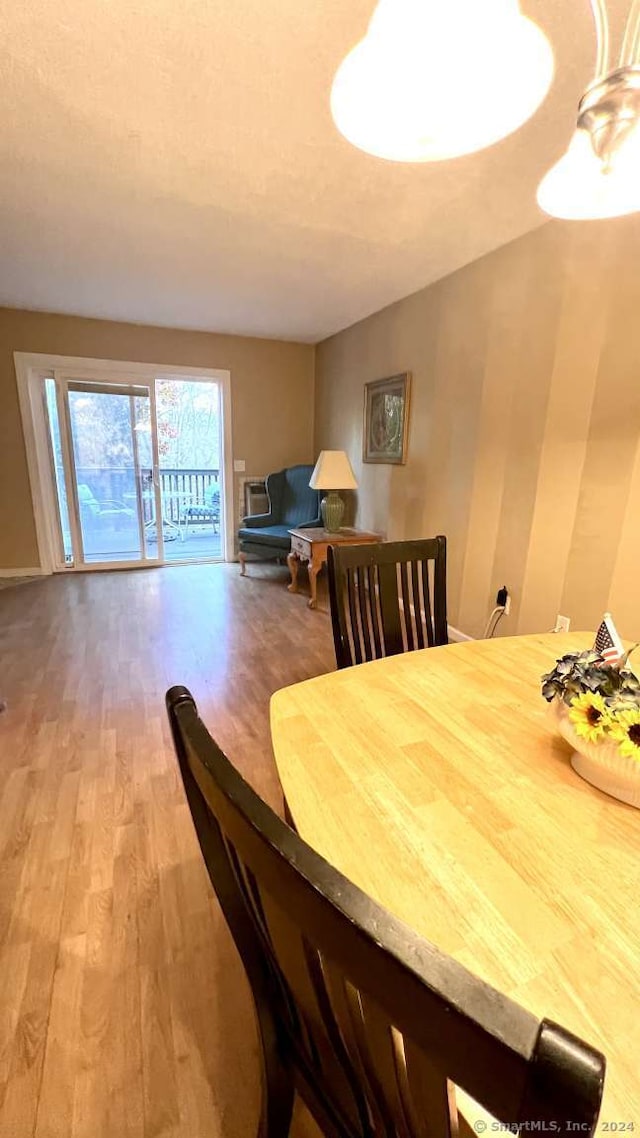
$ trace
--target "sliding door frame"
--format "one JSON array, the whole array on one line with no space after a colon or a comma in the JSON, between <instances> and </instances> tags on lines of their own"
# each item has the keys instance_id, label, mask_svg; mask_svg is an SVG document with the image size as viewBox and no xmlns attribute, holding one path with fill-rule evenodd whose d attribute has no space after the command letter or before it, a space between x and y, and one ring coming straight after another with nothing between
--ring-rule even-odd
<instances>
[{"instance_id":1,"label":"sliding door frame","mask_svg":"<svg viewBox=\"0 0 640 1138\"><path fill-rule=\"evenodd\" d=\"M55 368L53 375L55 380L59 423L64 425L61 431L61 442L72 544L79 557L69 568L81 571L93 571L111 569L125 569L160 566L164 563L163 525L156 525L157 553L155 557L147 556L147 540L144 530L137 443L131 399L137 396L149 399L150 420L155 423L155 384L138 381L137 385L86 376L80 379L66 371ZM140 557L132 560L123 559L87 562L79 499L74 434L69 397L69 391L75 391L101 394L124 395L129 397L137 506L137 518L140 542ZM161 517L161 501L159 483L156 473L158 469L158 453L157 432L152 432L152 450L154 501L154 516Z\"/></svg>"},{"instance_id":2,"label":"sliding door frame","mask_svg":"<svg viewBox=\"0 0 640 1138\"><path fill-rule=\"evenodd\" d=\"M231 406L231 373L227 370L94 359L34 353L14 352L14 360L27 459L41 571L44 575L59 571L86 570L85 566L65 566L60 564L59 512L49 455L50 445L44 394L44 379L48 377L105 384L130 386L134 383L149 387L153 415L155 420L155 379L206 380L217 382L221 390L222 440L223 459L221 469L224 510L223 557L226 562L234 559L234 508ZM143 561L124 564L110 563L103 568L145 568L160 561ZM154 467L158 469L157 439L154 443ZM58 391L58 409L62 410L60 396Z\"/></svg>"}]
</instances>

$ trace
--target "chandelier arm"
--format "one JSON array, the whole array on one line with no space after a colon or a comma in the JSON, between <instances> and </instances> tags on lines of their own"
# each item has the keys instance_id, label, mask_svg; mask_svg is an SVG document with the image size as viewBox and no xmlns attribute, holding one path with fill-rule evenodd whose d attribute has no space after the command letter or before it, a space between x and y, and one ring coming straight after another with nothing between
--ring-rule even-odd
<instances>
[{"instance_id":1,"label":"chandelier arm","mask_svg":"<svg viewBox=\"0 0 640 1138\"><path fill-rule=\"evenodd\" d=\"M607 73L609 68L609 24L605 0L590 0L596 33L597 45L596 68L594 79L596 81ZM640 0L635 1L640 5Z\"/></svg>"},{"instance_id":2,"label":"chandelier arm","mask_svg":"<svg viewBox=\"0 0 640 1138\"><path fill-rule=\"evenodd\" d=\"M621 51L620 62L620 66L632 66L637 63L640 52L640 0L634 0L629 15L626 27Z\"/></svg>"}]
</instances>

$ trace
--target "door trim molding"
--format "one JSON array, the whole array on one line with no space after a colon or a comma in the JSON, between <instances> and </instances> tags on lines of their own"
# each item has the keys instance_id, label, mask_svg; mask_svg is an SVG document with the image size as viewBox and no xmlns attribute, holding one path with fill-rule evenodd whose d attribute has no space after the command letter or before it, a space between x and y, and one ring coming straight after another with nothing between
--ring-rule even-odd
<instances>
[{"instance_id":1,"label":"door trim molding","mask_svg":"<svg viewBox=\"0 0 640 1138\"><path fill-rule=\"evenodd\" d=\"M224 514L223 553L225 561L234 560L234 532L231 373L228 369L203 368L186 365L145 363L15 351L13 355L29 477L41 574L52 574L56 566L54 538L46 488L51 477L44 468L47 450L43 445L46 438L46 425L43 405L39 392L41 380L55 370L62 370L67 378L92 379L105 382L109 376L116 383L131 383L132 378L140 378L153 385L156 377L184 379L210 379L219 382L221 389L223 460L221 469L225 507Z\"/></svg>"}]
</instances>

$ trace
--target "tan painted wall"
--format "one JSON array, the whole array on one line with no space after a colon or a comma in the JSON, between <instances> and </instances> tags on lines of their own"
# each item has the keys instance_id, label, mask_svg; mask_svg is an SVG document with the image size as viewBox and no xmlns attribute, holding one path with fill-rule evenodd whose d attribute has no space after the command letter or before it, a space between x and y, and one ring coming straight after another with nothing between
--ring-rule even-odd
<instances>
[{"instance_id":1,"label":"tan painted wall","mask_svg":"<svg viewBox=\"0 0 640 1138\"><path fill-rule=\"evenodd\" d=\"M570 616L574 628L595 628L604 609L612 609L622 635L640 640L640 524L640 218L578 225L549 224L320 344L316 356L316 447L346 448L359 478L357 522L396 540L444 532L449 538L449 622L472 635L480 635L498 586L506 583L514 595L513 614L500 625L504 634L551 629L558 611ZM406 370L413 373L408 463L403 467L361 464L363 383Z\"/></svg>"},{"instance_id":2,"label":"tan painted wall","mask_svg":"<svg viewBox=\"0 0 640 1138\"><path fill-rule=\"evenodd\" d=\"M32 568L39 564L31 498L19 410L13 356L14 350L136 362L230 369L232 392L233 456L245 459L247 474L262 474L289 464L313 461L313 391L314 349L311 345L167 329L5 309L0 309L0 568Z\"/></svg>"}]
</instances>

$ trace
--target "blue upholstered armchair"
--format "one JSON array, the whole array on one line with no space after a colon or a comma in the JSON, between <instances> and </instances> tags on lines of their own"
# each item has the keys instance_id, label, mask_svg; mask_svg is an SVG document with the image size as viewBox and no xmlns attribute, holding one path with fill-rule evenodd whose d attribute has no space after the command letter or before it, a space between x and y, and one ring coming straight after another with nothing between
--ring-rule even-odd
<instances>
[{"instance_id":1,"label":"blue upholstered armchair","mask_svg":"<svg viewBox=\"0 0 640 1138\"><path fill-rule=\"evenodd\" d=\"M320 515L320 494L309 487L313 465L298 465L267 475L266 487L270 508L269 513L245 517L238 532L241 568L244 574L247 554L252 554L262 559L284 559L290 551L290 529L304 527L320 527L322 523Z\"/></svg>"}]
</instances>

